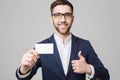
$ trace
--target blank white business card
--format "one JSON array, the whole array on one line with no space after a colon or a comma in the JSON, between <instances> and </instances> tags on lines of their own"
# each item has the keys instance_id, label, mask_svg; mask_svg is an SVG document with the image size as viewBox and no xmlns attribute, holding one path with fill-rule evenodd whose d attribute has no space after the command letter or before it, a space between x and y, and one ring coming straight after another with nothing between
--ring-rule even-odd
<instances>
[{"instance_id":1,"label":"blank white business card","mask_svg":"<svg viewBox=\"0 0 120 80\"><path fill-rule=\"evenodd\" d=\"M53 54L53 48L54 50L53 45L53 43L42 43L38 44L35 44L35 51L36 51L40 54Z\"/></svg>"}]
</instances>

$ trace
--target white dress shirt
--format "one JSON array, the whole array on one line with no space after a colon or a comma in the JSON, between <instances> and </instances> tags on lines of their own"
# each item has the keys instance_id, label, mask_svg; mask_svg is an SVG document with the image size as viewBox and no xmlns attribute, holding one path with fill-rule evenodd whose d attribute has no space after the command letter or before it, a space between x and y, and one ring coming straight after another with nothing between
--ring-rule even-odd
<instances>
[{"instance_id":1,"label":"white dress shirt","mask_svg":"<svg viewBox=\"0 0 120 80\"><path fill-rule=\"evenodd\" d=\"M59 53L62 64L64 70L65 76L67 73L68 67L70 58L71 48L71 42L72 38L71 40L71 34L69 35L65 41L63 41L60 37L55 34L54 35L54 36L57 46Z\"/></svg>"}]
</instances>

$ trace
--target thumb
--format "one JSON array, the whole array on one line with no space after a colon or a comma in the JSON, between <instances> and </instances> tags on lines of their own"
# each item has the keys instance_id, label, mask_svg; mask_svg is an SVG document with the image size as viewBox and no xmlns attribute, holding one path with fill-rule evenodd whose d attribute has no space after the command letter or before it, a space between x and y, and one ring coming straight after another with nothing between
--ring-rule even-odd
<instances>
[{"instance_id":1,"label":"thumb","mask_svg":"<svg viewBox=\"0 0 120 80\"><path fill-rule=\"evenodd\" d=\"M82 54L82 51L79 51L78 55L79 59L83 59L84 58Z\"/></svg>"}]
</instances>

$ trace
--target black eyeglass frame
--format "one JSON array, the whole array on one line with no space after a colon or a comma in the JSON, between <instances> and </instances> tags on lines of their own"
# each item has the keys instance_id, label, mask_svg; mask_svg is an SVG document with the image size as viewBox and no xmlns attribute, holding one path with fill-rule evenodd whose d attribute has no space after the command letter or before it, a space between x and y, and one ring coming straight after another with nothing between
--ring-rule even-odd
<instances>
[{"instance_id":1,"label":"black eyeglass frame","mask_svg":"<svg viewBox=\"0 0 120 80\"><path fill-rule=\"evenodd\" d=\"M72 17L73 15L73 13L54 13L51 15L55 17L56 18L60 18L58 19L62 18L63 15L66 19L67 19Z\"/></svg>"}]
</instances>

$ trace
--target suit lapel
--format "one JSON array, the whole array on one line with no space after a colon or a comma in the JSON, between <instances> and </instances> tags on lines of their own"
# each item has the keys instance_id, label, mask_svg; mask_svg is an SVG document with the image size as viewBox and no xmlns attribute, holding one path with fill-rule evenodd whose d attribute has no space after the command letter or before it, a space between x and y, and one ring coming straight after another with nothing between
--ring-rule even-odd
<instances>
[{"instance_id":1,"label":"suit lapel","mask_svg":"<svg viewBox=\"0 0 120 80\"><path fill-rule=\"evenodd\" d=\"M53 34L50 38L50 42L54 44L54 57L56 61L57 69L60 69L58 70L62 73L60 74L64 74L65 77L64 71L62 65L62 63L60 57L59 52L57 48L57 45L54 38L54 36Z\"/></svg>"},{"instance_id":2,"label":"suit lapel","mask_svg":"<svg viewBox=\"0 0 120 80\"><path fill-rule=\"evenodd\" d=\"M77 38L73 35L72 36L72 40L71 49L70 62L69 60L68 72L67 77L70 77L71 74L70 73L72 72L72 68L71 61L74 60L78 52L77 53L78 46L79 46L77 42Z\"/></svg>"}]
</instances>

